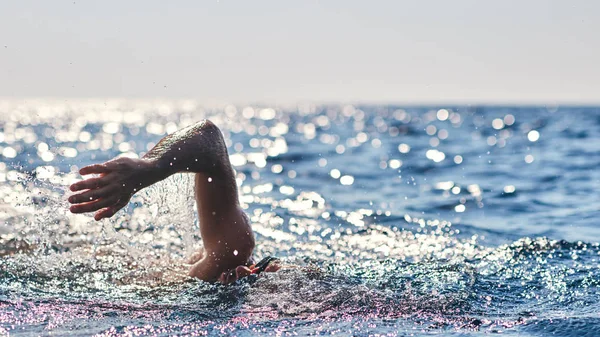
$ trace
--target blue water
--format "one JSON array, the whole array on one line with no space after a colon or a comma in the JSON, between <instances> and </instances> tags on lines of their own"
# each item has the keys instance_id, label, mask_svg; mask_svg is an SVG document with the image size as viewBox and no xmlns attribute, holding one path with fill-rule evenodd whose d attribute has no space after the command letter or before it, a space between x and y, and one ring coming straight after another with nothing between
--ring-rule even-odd
<instances>
[{"instance_id":1,"label":"blue water","mask_svg":"<svg viewBox=\"0 0 600 337\"><path fill-rule=\"evenodd\" d=\"M600 329L599 257L600 169L600 108L550 106L532 107L428 107L335 105L204 107L189 101L15 101L0 101L0 335L28 336L233 335L477 336L499 334L510 336L597 336ZM79 178L77 168L120 155L142 155L166 133L208 117L223 130L239 182L242 204L252 219L257 238L256 258L274 254L295 267L225 286L188 279L182 260L199 247L190 175L178 175L139 193L125 211L99 224L87 215L71 215L67 209L68 185Z\"/></svg>"}]
</instances>

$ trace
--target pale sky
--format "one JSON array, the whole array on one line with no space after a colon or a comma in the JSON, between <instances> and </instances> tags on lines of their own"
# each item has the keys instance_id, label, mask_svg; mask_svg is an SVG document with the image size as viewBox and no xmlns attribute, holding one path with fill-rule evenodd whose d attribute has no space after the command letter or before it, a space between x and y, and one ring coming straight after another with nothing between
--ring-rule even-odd
<instances>
[{"instance_id":1,"label":"pale sky","mask_svg":"<svg viewBox=\"0 0 600 337\"><path fill-rule=\"evenodd\" d=\"M254 102L277 103L301 101L407 103L600 103L600 1L509 0L495 1L469 0L410 1L378 0L257 0L183 1L125 0L119 1L5 0L0 3L0 97L113 98L188 98L216 102Z\"/></svg>"}]
</instances>

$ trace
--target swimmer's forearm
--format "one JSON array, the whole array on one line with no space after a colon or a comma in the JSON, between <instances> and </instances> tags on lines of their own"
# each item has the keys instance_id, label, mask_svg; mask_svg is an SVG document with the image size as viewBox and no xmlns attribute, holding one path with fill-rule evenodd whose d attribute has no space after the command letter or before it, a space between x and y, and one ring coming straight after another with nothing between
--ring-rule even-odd
<instances>
[{"instance_id":1,"label":"swimmer's forearm","mask_svg":"<svg viewBox=\"0 0 600 337\"><path fill-rule=\"evenodd\" d=\"M168 177L177 172L207 173L211 182L223 181L223 190L231 195L230 199L235 201L237 196L235 180L229 160L225 143L219 129L211 122L207 120L183 129L165 137L141 159L127 158L123 157L114 159L101 164L93 164L80 169L80 175L96 174L100 175L77 182L70 186L70 190L77 193L69 197L69 202L73 204L69 210L74 213L96 212L95 219L109 218L128 203L132 195L142 189Z\"/></svg>"},{"instance_id":2,"label":"swimmer's forearm","mask_svg":"<svg viewBox=\"0 0 600 337\"><path fill-rule=\"evenodd\" d=\"M157 180L161 180L175 173L182 172L207 173L217 175L219 175L232 170L228 160L226 146L220 131L211 121L206 120L192 125L167 136L160 140L158 144L145 155L143 159L151 163L155 170L154 175Z\"/></svg>"}]
</instances>

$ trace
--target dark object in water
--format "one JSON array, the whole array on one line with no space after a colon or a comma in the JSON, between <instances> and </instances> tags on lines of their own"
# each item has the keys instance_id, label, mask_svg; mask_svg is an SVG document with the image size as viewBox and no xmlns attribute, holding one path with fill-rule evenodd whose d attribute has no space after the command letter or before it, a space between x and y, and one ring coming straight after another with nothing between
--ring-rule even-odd
<instances>
[{"instance_id":1,"label":"dark object in water","mask_svg":"<svg viewBox=\"0 0 600 337\"><path fill-rule=\"evenodd\" d=\"M255 266L256 269L254 269L253 274L259 274L265 270L271 262L278 260L280 260L278 258L270 256L267 256L258 262Z\"/></svg>"}]
</instances>

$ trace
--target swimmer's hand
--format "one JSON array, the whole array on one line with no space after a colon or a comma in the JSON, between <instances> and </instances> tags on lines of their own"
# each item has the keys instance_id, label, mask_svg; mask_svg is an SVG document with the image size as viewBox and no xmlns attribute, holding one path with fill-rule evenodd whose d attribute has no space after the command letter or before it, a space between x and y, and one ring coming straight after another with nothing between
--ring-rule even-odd
<instances>
[{"instance_id":1,"label":"swimmer's hand","mask_svg":"<svg viewBox=\"0 0 600 337\"><path fill-rule=\"evenodd\" d=\"M248 266L239 266L232 270L224 272L219 276L218 282L225 284L229 284L234 282L240 279L248 276L252 274L257 274L261 271L256 266L255 264ZM264 272L276 272L283 267L276 261L267 266L264 270Z\"/></svg>"},{"instance_id":2,"label":"swimmer's hand","mask_svg":"<svg viewBox=\"0 0 600 337\"><path fill-rule=\"evenodd\" d=\"M70 186L71 191L79 192L69 197L68 201L73 204L70 208L71 213L84 213L97 211L94 217L97 221L112 216L123 207L127 205L131 197L138 191L164 178L156 169L156 165L150 160L121 157L100 164L96 164L84 167L78 172L82 175L96 174L100 176L85 179Z\"/></svg>"}]
</instances>

